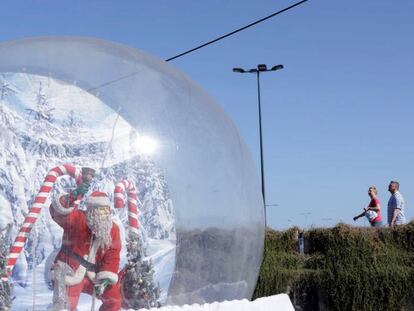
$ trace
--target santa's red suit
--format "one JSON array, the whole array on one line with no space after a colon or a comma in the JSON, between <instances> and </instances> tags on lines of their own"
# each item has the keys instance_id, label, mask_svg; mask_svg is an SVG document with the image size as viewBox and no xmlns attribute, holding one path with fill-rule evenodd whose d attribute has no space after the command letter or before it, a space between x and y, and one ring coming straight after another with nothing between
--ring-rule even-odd
<instances>
[{"instance_id":1,"label":"santa's red suit","mask_svg":"<svg viewBox=\"0 0 414 311\"><path fill-rule=\"evenodd\" d=\"M120 289L118 278L121 244L119 227L113 221L110 235L112 240L110 246L103 249L98 244L88 225L86 212L69 207L68 196L62 196L51 204L50 211L52 217L64 230L62 243L62 247L55 260L55 266L65 264L71 268L71 272L64 276L64 281L71 311L76 309L81 291L92 295L94 290L94 285L103 280L109 281L110 285L106 287L104 293L98 297L103 303L99 310L102 311L118 311L121 307L121 300ZM110 200L106 197L103 199L105 203ZM98 202L102 198L97 198Z\"/></svg>"}]
</instances>

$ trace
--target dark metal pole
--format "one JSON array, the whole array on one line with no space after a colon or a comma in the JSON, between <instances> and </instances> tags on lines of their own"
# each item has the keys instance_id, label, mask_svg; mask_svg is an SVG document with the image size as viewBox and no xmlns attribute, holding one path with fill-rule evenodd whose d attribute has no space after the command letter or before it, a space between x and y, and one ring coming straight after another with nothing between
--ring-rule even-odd
<instances>
[{"instance_id":1,"label":"dark metal pole","mask_svg":"<svg viewBox=\"0 0 414 311\"><path fill-rule=\"evenodd\" d=\"M261 113L261 106L260 85L260 72L261 71L257 70L257 80L258 96L258 100L259 120L259 127L260 147L260 155L261 175L261 184L264 207L265 226L267 225L266 208L265 187L264 169L263 148L262 128Z\"/></svg>"}]
</instances>

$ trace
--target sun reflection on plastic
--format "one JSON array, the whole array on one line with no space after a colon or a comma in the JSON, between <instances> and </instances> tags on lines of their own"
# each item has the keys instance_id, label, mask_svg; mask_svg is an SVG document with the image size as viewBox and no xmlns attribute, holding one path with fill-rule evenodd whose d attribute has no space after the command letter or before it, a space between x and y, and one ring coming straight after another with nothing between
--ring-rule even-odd
<instances>
[{"instance_id":1,"label":"sun reflection on plastic","mask_svg":"<svg viewBox=\"0 0 414 311\"><path fill-rule=\"evenodd\" d=\"M138 136L136 142L136 146L140 154L151 155L155 153L159 148L159 144L158 141L148 136Z\"/></svg>"}]
</instances>

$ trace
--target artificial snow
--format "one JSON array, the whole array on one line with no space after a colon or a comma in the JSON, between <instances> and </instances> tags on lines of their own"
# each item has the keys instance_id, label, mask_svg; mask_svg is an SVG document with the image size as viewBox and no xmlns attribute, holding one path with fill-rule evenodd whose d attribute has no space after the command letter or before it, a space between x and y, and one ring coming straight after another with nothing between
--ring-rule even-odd
<instances>
[{"instance_id":1,"label":"artificial snow","mask_svg":"<svg viewBox=\"0 0 414 311\"><path fill-rule=\"evenodd\" d=\"M218 302L207 304L200 305L198 304L179 306L167 306L159 308L143 309L138 310L141 311L271 311L294 311L294 308L287 294L281 294L277 295L271 296L257 299L251 302L245 299L241 300ZM133 311L132 309L128 311Z\"/></svg>"}]
</instances>

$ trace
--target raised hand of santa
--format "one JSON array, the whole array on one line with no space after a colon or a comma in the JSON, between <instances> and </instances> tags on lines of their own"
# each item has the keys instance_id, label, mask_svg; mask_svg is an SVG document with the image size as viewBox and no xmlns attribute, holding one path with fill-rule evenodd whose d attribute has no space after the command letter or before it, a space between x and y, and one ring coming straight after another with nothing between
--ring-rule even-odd
<instances>
[{"instance_id":1,"label":"raised hand of santa","mask_svg":"<svg viewBox=\"0 0 414 311\"><path fill-rule=\"evenodd\" d=\"M76 188L76 189L71 192L71 196L75 197L75 199L78 195L83 196L88 192L90 185L90 183L82 183L81 185Z\"/></svg>"},{"instance_id":2,"label":"raised hand of santa","mask_svg":"<svg viewBox=\"0 0 414 311\"><path fill-rule=\"evenodd\" d=\"M76 189L71 192L71 194L75 199L79 196L83 197L89 190L90 186L95 174L95 170L91 168L86 167L82 167L82 182Z\"/></svg>"}]
</instances>

